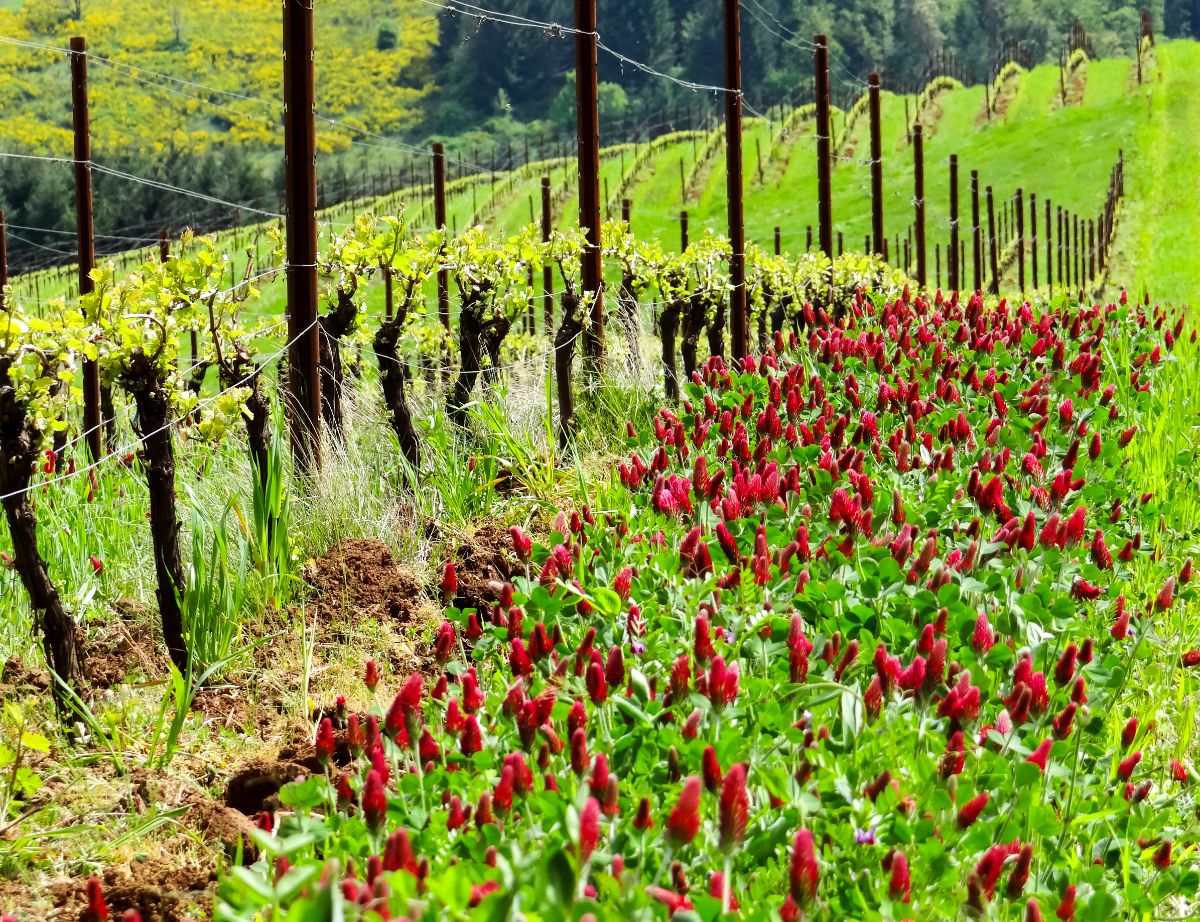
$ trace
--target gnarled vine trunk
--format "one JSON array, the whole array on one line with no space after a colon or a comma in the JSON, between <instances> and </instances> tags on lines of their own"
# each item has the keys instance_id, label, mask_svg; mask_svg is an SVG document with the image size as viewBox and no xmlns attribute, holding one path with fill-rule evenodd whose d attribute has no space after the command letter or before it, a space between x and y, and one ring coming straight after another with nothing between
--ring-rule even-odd
<instances>
[{"instance_id":1,"label":"gnarled vine trunk","mask_svg":"<svg viewBox=\"0 0 1200 922\"><path fill-rule=\"evenodd\" d=\"M105 436L105 447L108 453L112 453L118 450L117 439L116 412L111 387L104 385L101 390L101 414Z\"/></svg>"},{"instance_id":2,"label":"gnarled vine trunk","mask_svg":"<svg viewBox=\"0 0 1200 922\"><path fill-rule=\"evenodd\" d=\"M449 404L450 419L461 427L466 425L468 417L466 408L483 368L483 358L486 352L490 367L484 372L485 382L492 385L498 382L501 346L511 327L511 322L508 317L501 315L485 321L483 315L489 304L491 291L486 288L468 293L462 301L459 325L460 366Z\"/></svg>"},{"instance_id":3,"label":"gnarled vine trunk","mask_svg":"<svg viewBox=\"0 0 1200 922\"><path fill-rule=\"evenodd\" d=\"M250 458L260 485L265 492L269 475L269 463L271 416L271 403L262 386L262 368L254 364L248 353L240 350L229 363L228 370L221 375L223 388L245 387L250 391L245 403L246 413L244 417Z\"/></svg>"},{"instance_id":4,"label":"gnarled vine trunk","mask_svg":"<svg viewBox=\"0 0 1200 922\"><path fill-rule=\"evenodd\" d=\"M197 395L201 394L207 376L207 372L213 363L203 360L199 360L189 371L187 379L187 384L188 390Z\"/></svg>"},{"instance_id":5,"label":"gnarled vine trunk","mask_svg":"<svg viewBox=\"0 0 1200 922\"><path fill-rule=\"evenodd\" d=\"M480 315L483 298L466 297L460 310L459 330L460 366L448 406L449 417L456 425L465 426L468 419L466 407L480 373L483 354L483 328Z\"/></svg>"},{"instance_id":6,"label":"gnarled vine trunk","mask_svg":"<svg viewBox=\"0 0 1200 922\"><path fill-rule=\"evenodd\" d=\"M665 391L666 397L673 402L678 403L680 395L676 359L676 340L681 315L688 301L675 300L664 305L659 317L659 327Z\"/></svg>"},{"instance_id":7,"label":"gnarled vine trunk","mask_svg":"<svg viewBox=\"0 0 1200 922\"><path fill-rule=\"evenodd\" d=\"M173 420L170 398L164 378L154 360L140 351L135 352L122 376L123 387L133 397L137 411L136 430L141 441L150 505L150 521L157 587L156 592L165 644L173 662L182 674L187 672L188 654L185 642L181 595L185 585L180 540L181 525L177 513L175 482L176 468L171 424Z\"/></svg>"},{"instance_id":8,"label":"gnarled vine trunk","mask_svg":"<svg viewBox=\"0 0 1200 922\"><path fill-rule=\"evenodd\" d=\"M344 432L343 396L345 376L341 352L341 339L353 330L357 317L357 307L354 301L357 284L347 289L341 288L337 289L337 306L333 311L319 317L318 322L320 327L319 364L322 410L323 421L328 434L333 438L340 440Z\"/></svg>"},{"instance_id":9,"label":"gnarled vine trunk","mask_svg":"<svg viewBox=\"0 0 1200 922\"><path fill-rule=\"evenodd\" d=\"M699 295L693 294L686 299L681 319L682 335L680 346L685 380L689 380L696 369L700 337L704 330L705 320L705 306Z\"/></svg>"},{"instance_id":10,"label":"gnarled vine trunk","mask_svg":"<svg viewBox=\"0 0 1200 922\"><path fill-rule=\"evenodd\" d=\"M5 369L0 369L0 492L13 546L13 565L29 597L36 628L41 632L44 652L49 668L68 686L77 684L81 677L82 654L77 641L75 624L50 577L48 567L37 545L37 521L29 490L37 460L35 452L36 433L27 417L27 408L17 399ZM62 690L56 685L53 693L60 710L66 705Z\"/></svg>"},{"instance_id":11,"label":"gnarled vine trunk","mask_svg":"<svg viewBox=\"0 0 1200 922\"><path fill-rule=\"evenodd\" d=\"M793 301L793 295L784 295L783 297L775 299L769 303L769 307L771 326L771 333L773 334L782 332L786 318L787 312Z\"/></svg>"},{"instance_id":12,"label":"gnarled vine trunk","mask_svg":"<svg viewBox=\"0 0 1200 922\"><path fill-rule=\"evenodd\" d=\"M482 343L489 360L488 367L483 370L484 383L489 387L494 387L499 384L499 377L501 366L501 346L511 327L511 323L506 317L500 316L484 324L482 331Z\"/></svg>"},{"instance_id":13,"label":"gnarled vine trunk","mask_svg":"<svg viewBox=\"0 0 1200 922\"><path fill-rule=\"evenodd\" d=\"M565 450L575 433L573 382L572 378L575 345L583 329L579 296L570 291L565 291L561 297L561 320L554 338L554 356L555 376L559 409L559 438L560 444Z\"/></svg>"},{"instance_id":14,"label":"gnarled vine trunk","mask_svg":"<svg viewBox=\"0 0 1200 922\"><path fill-rule=\"evenodd\" d=\"M405 369L399 357L397 345L401 328L407 315L407 310L402 310L397 316L381 325L374 338L374 347L380 370L380 383L392 426L397 436L402 454L415 471L420 471L420 451L419 440L412 414L407 402Z\"/></svg>"}]
</instances>

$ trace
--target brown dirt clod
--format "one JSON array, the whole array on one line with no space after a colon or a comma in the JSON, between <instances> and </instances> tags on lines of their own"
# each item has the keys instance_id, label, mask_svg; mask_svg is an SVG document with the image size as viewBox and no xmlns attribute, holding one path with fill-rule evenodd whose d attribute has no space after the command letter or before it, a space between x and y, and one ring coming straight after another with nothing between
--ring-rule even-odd
<instances>
[{"instance_id":1,"label":"brown dirt clod","mask_svg":"<svg viewBox=\"0 0 1200 922\"><path fill-rule=\"evenodd\" d=\"M512 549L511 540L507 529L497 526L484 526L473 537L460 545L454 557L458 582L458 591L454 606L463 609L474 609L483 613L499 600L498 584L511 580L515 574L521 571L521 566Z\"/></svg>"},{"instance_id":2,"label":"brown dirt clod","mask_svg":"<svg viewBox=\"0 0 1200 922\"><path fill-rule=\"evenodd\" d=\"M154 626L155 610L135 600L121 599L112 606L119 618L113 619L103 635L89 639L80 638L84 655L83 668L85 676L93 688L106 689L120 684L133 672L140 669L149 676L156 677L166 674L165 656L159 649Z\"/></svg>"},{"instance_id":3,"label":"brown dirt clod","mask_svg":"<svg viewBox=\"0 0 1200 922\"><path fill-rule=\"evenodd\" d=\"M100 875L102 889L113 917L130 909L138 910L144 922L196 922L210 917L217 876L215 869L189 865L178 867L159 861L134 862L127 866L109 868ZM84 918L87 906L85 878L54 886L53 894L59 911L55 918L70 922Z\"/></svg>"},{"instance_id":4,"label":"brown dirt clod","mask_svg":"<svg viewBox=\"0 0 1200 922\"><path fill-rule=\"evenodd\" d=\"M30 669L26 668L21 657L15 655L6 660L0 673L0 683L16 691L39 693L49 691L51 682L49 674L45 670Z\"/></svg>"},{"instance_id":5,"label":"brown dirt clod","mask_svg":"<svg viewBox=\"0 0 1200 922\"><path fill-rule=\"evenodd\" d=\"M349 539L341 542L307 568L304 576L316 591L312 605L316 614L327 623L335 622L347 613L356 620L369 617L403 623L414 621L424 602L421 584L417 579L398 565L387 546L376 540Z\"/></svg>"}]
</instances>

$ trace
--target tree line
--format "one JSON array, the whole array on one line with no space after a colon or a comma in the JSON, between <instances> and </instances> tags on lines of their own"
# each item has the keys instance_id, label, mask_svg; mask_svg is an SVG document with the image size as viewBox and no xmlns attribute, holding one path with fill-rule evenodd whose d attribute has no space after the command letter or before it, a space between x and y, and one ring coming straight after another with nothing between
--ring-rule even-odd
<instances>
[{"instance_id":1,"label":"tree line","mask_svg":"<svg viewBox=\"0 0 1200 922\"><path fill-rule=\"evenodd\" d=\"M885 74L885 85L904 88L917 78L932 53L952 51L978 79L985 79L993 59L1008 39L1023 41L1036 62L1056 60L1064 34L1076 18L1084 24L1098 56L1132 54L1142 7L1150 7L1156 31L1169 37L1200 37L1200 4L1190 0L1028 0L742 0L744 82L748 99L759 109L781 101L813 78L807 43L815 33L830 36L834 83L863 81L869 71ZM438 90L427 99L427 129L445 134L463 133L490 118L528 121L553 117L556 101L572 90L573 46L568 36L441 12L433 69ZM599 11L601 40L609 46L666 74L709 85L723 83L722 3L690 0L604 0ZM609 116L641 116L682 104L716 106L720 103L602 56L602 80L611 85ZM559 0L492 0L494 9L534 19L570 24L571 6Z\"/></svg>"}]
</instances>

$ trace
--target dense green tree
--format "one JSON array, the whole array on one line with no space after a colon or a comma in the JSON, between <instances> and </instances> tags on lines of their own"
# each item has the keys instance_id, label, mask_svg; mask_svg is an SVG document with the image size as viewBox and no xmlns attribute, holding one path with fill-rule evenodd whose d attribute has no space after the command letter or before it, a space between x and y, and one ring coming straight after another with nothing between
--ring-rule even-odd
<instances>
[{"instance_id":1,"label":"dense green tree","mask_svg":"<svg viewBox=\"0 0 1200 922\"><path fill-rule=\"evenodd\" d=\"M811 39L816 33L830 36L832 89L839 104L854 98L871 70L883 71L886 85L905 87L920 75L931 54L945 49L954 53L976 80L986 77L1008 39L1020 41L1034 61L1056 60L1066 31L1077 17L1084 25L1098 54L1130 53L1137 34L1140 10L1147 0L742 0L743 76L748 101L758 110L808 91L812 78ZM535 29L479 21L443 12L441 43L433 62L441 92L434 97L429 128L444 133L467 129L496 114L493 106L499 89L508 93L516 118L545 117L573 66L573 44ZM603 0L598 27L604 44L664 74L704 84L724 83L722 0ZM644 126L656 113L677 106L719 108L720 96L690 92L674 83L601 54L601 79L623 87L635 122ZM1158 30L1167 36L1200 35L1200 3L1195 0L1148 0ZM491 0L494 8L545 21L569 21L572 6L560 0Z\"/></svg>"}]
</instances>

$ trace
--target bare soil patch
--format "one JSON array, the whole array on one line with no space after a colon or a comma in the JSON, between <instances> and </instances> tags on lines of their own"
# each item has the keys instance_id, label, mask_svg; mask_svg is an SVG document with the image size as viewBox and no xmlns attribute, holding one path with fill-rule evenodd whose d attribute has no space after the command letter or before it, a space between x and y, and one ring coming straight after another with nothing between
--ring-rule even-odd
<instances>
[{"instance_id":1,"label":"bare soil patch","mask_svg":"<svg viewBox=\"0 0 1200 922\"><path fill-rule=\"evenodd\" d=\"M210 917L217 880L215 868L188 865L176 866L156 859L105 870L101 876L101 884L111 915L116 916L130 909L138 910L144 922L192 922ZM86 878L54 885L51 889L57 911L55 918L64 922L76 922L82 918L86 908Z\"/></svg>"},{"instance_id":2,"label":"bare soil patch","mask_svg":"<svg viewBox=\"0 0 1200 922\"><path fill-rule=\"evenodd\" d=\"M456 607L484 612L499 600L500 585L524 570L512 549L511 539L506 528L490 525L482 528L460 545L453 558L456 565L458 581L458 593L454 601Z\"/></svg>"},{"instance_id":3,"label":"bare soil patch","mask_svg":"<svg viewBox=\"0 0 1200 922\"><path fill-rule=\"evenodd\" d=\"M159 677L167 673L166 654L160 650L154 624L156 613L151 607L132 599L120 599L113 606L116 618L111 620L102 635L86 639L80 637L84 657L83 668L85 676L92 687L99 689L111 688L126 680L131 673L140 671L149 677Z\"/></svg>"},{"instance_id":4,"label":"bare soil patch","mask_svg":"<svg viewBox=\"0 0 1200 922\"><path fill-rule=\"evenodd\" d=\"M418 620L418 613L424 603L423 588L419 580L397 563L389 548L380 541L352 539L341 542L309 566L304 575L316 592L310 607L325 624L340 622L347 614L353 622L368 617L404 624Z\"/></svg>"},{"instance_id":5,"label":"bare soil patch","mask_svg":"<svg viewBox=\"0 0 1200 922\"><path fill-rule=\"evenodd\" d=\"M4 664L0 676L0 695L7 699L15 694L40 694L50 690L51 682L49 674L44 670L26 668L20 656L12 656Z\"/></svg>"}]
</instances>

